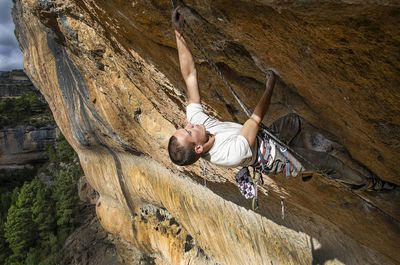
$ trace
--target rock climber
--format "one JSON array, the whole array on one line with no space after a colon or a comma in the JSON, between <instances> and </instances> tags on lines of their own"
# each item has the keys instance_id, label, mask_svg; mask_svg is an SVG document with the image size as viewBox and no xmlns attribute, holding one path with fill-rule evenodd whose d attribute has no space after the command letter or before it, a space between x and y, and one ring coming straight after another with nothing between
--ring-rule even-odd
<instances>
[{"instance_id":1,"label":"rock climber","mask_svg":"<svg viewBox=\"0 0 400 265\"><path fill-rule=\"evenodd\" d=\"M354 167L348 166L340 160L326 152L315 151L312 145L307 143L313 142L309 137L317 137L321 138L321 134L305 132L302 127L312 127L296 114L289 114L275 121L269 128L271 132L303 158L313 162L312 166L302 164L296 156L289 151L282 150L281 146L271 139L261 138L259 132L260 125L269 107L275 83L275 76L273 71L267 71L266 78L266 87L251 116L243 125L231 122L222 122L212 118L205 114L201 103L196 70L194 60L183 36L184 16L178 13L179 7L172 12L172 24L174 28L181 72L187 88L188 104L186 108L187 124L184 128L177 130L170 138L168 148L169 155L173 163L183 166L195 163L200 157L216 165L227 167L250 166L259 166L263 157L269 174L277 174L284 170L287 161L290 161L290 175L295 176L304 172L321 171L333 178L346 184L353 188L357 188L377 191L394 189L395 185L382 180L363 167L353 162ZM322 137L322 145L332 142Z\"/></svg>"}]
</instances>

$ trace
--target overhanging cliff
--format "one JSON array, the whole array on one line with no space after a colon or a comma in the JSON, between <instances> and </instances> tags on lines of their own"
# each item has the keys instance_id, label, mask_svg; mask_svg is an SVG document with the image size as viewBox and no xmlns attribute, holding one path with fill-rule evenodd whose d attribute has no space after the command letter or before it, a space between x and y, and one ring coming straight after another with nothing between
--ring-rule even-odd
<instances>
[{"instance_id":1,"label":"overhanging cliff","mask_svg":"<svg viewBox=\"0 0 400 265\"><path fill-rule=\"evenodd\" d=\"M103 226L146 255L150 255L157 264L379 264L395 264L400 262L399 242L400 230L399 192L384 193L352 192L329 180L317 176L305 184L299 178L267 177L261 189L260 208L257 213L248 210L248 202L241 198L234 182L235 169L226 169L208 165L207 188L202 187L202 170L199 162L187 168L175 167L169 160L166 148L169 137L176 128L184 124L185 88L180 74L174 36L170 24L171 1L41 0L16 0L13 12L17 36L24 54L25 71L45 96L64 135L78 153L88 181L101 194L96 210ZM249 108L255 106L264 86L264 71L272 67L280 76L265 125L291 111L297 112L325 135L346 147L352 157L386 180L399 184L400 144L400 27L400 1L394 1L258 1L186 1L182 4L185 16L238 94ZM243 122L246 118L229 91L201 57L199 51L195 50L202 99L208 112L219 119ZM281 219L281 199L285 206L285 218Z\"/></svg>"}]
</instances>

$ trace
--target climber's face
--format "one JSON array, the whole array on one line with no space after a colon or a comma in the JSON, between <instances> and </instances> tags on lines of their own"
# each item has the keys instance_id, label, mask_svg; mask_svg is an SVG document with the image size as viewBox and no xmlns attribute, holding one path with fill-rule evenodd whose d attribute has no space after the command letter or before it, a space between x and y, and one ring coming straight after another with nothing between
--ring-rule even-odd
<instances>
[{"instance_id":1,"label":"climber's face","mask_svg":"<svg viewBox=\"0 0 400 265\"><path fill-rule=\"evenodd\" d=\"M178 140L179 143L185 146L189 144L190 143L194 143L195 145L195 152L199 154L201 154L203 150L203 145L208 141L209 137L208 138L209 134L206 131L204 125L198 124L193 124L189 123L182 129L180 129L176 131L174 135Z\"/></svg>"}]
</instances>

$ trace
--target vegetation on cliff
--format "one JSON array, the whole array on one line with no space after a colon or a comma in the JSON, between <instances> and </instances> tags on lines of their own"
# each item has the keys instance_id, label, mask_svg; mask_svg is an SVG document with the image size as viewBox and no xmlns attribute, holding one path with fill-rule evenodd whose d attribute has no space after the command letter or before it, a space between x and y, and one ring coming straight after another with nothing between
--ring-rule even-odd
<instances>
[{"instance_id":1,"label":"vegetation on cliff","mask_svg":"<svg viewBox=\"0 0 400 265\"><path fill-rule=\"evenodd\" d=\"M65 240L77 225L79 218L80 207L76 184L78 179L83 173L74 151L62 135L57 138L57 145L47 147L49 162L37 171L51 175L53 179L51 185L47 186L36 176L34 171L23 171L18 173L3 171L1 181L7 185L1 185L0 218L0 264L62 264L62 247Z\"/></svg>"},{"instance_id":2,"label":"vegetation on cliff","mask_svg":"<svg viewBox=\"0 0 400 265\"><path fill-rule=\"evenodd\" d=\"M50 109L46 103L40 100L38 96L33 92L28 92L30 93L25 93L20 96L16 98L8 98L0 99L0 128L8 126L15 126L19 124L31 125L32 126L39 127L51 124L54 125L55 123Z\"/></svg>"}]
</instances>

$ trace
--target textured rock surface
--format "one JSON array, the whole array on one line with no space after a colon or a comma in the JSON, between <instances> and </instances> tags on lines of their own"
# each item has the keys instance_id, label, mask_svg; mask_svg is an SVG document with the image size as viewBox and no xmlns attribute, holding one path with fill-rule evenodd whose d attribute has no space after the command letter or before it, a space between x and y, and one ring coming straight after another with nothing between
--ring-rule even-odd
<instances>
[{"instance_id":1,"label":"textured rock surface","mask_svg":"<svg viewBox=\"0 0 400 265\"><path fill-rule=\"evenodd\" d=\"M184 124L185 88L180 76L173 34L170 25L170 1L17 0L13 13L18 38L24 53L25 70L48 101L60 129L78 153L88 181L100 194L96 209L103 227L123 239L158 264L399 264L400 213L398 192L379 194L350 191L331 181L316 176L306 184L295 178L287 180L282 176L267 178L261 190L260 209L257 213L248 210L248 203L240 197L234 183L235 170L208 166L207 189L202 186L200 163L183 169L170 164L166 150L169 135L179 126ZM400 68L400 6L400 1L211 1L188 1L183 9L186 17L239 95L250 108L255 105L264 85L264 69L273 68L280 76L273 100L271 112L264 122L268 124L285 113L295 111L326 135L347 148L352 156L382 178L399 184L400 118ZM202 96L207 111L219 119L243 122L245 117L228 90L195 50ZM281 197L285 204L285 219L281 218Z\"/></svg>"},{"instance_id":2,"label":"textured rock surface","mask_svg":"<svg viewBox=\"0 0 400 265\"><path fill-rule=\"evenodd\" d=\"M82 204L81 219L79 224L72 234L69 235L63 247L64 257L65 264L74 265L118 265L133 264L131 256L134 250L122 239L116 237L104 230L100 223L99 219L96 215L95 206L97 200L96 191L87 183L86 179L83 175L78 182L78 191ZM136 256L137 260L144 259L136 249Z\"/></svg>"},{"instance_id":3,"label":"textured rock surface","mask_svg":"<svg viewBox=\"0 0 400 265\"><path fill-rule=\"evenodd\" d=\"M95 215L94 207L87 206L82 212L82 222L78 228L69 236L64 245L65 260L67 264L74 265L80 265L84 264L89 265L107 264L114 265L121 265L125 263L119 262L117 253L111 238L101 226L100 223Z\"/></svg>"},{"instance_id":4,"label":"textured rock surface","mask_svg":"<svg viewBox=\"0 0 400 265\"><path fill-rule=\"evenodd\" d=\"M13 128L5 128L0 130L0 169L4 168L11 169L22 168L30 165L32 166L36 164L46 162L48 159L45 148L47 145L51 145L55 143L57 129L51 126L38 128L21 125Z\"/></svg>"},{"instance_id":5,"label":"textured rock surface","mask_svg":"<svg viewBox=\"0 0 400 265\"><path fill-rule=\"evenodd\" d=\"M47 161L47 157L45 149L46 145L54 144L56 136L60 131L53 126L46 126L38 128L29 125L18 123L21 125L14 127L7 126L0 129L0 169L6 168L11 169L22 168L26 166L30 166ZM26 74L21 70L8 71L10 72L0 71L0 98L13 98L21 96L23 93L27 93L33 91L38 94L39 97L42 97L38 90L33 85Z\"/></svg>"},{"instance_id":6,"label":"textured rock surface","mask_svg":"<svg viewBox=\"0 0 400 265\"><path fill-rule=\"evenodd\" d=\"M11 71L0 71L0 98L17 97L24 93L28 93L28 92L37 90L35 89L32 83L23 71L24 70L15 70Z\"/></svg>"}]
</instances>

